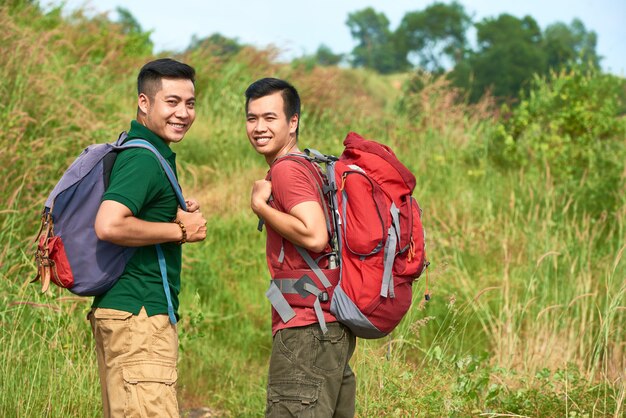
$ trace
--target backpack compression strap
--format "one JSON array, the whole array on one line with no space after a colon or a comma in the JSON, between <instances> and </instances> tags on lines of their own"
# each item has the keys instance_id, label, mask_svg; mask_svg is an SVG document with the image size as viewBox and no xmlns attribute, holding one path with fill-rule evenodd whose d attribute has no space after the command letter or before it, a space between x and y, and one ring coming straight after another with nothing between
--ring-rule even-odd
<instances>
[{"instance_id":1,"label":"backpack compression strap","mask_svg":"<svg viewBox=\"0 0 626 418\"><path fill-rule=\"evenodd\" d=\"M390 209L392 217L392 225L389 227L387 240L384 249L384 266L381 289L380 295L383 297L395 298L393 276L392 271L395 258L398 241L401 234L399 218L399 210L393 202Z\"/></svg>"}]
</instances>

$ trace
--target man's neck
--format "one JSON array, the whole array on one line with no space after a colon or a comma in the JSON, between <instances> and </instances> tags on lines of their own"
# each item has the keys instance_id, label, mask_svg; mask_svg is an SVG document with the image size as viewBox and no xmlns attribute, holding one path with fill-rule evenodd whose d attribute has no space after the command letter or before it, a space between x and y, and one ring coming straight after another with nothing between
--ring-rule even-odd
<instances>
[{"instance_id":1,"label":"man's neck","mask_svg":"<svg viewBox=\"0 0 626 418\"><path fill-rule=\"evenodd\" d=\"M289 147L282 150L274 156L268 156L270 155L265 156L267 164L270 166L277 160L282 157L288 154L301 153L302 153L299 149L297 143L294 143L293 145Z\"/></svg>"}]
</instances>

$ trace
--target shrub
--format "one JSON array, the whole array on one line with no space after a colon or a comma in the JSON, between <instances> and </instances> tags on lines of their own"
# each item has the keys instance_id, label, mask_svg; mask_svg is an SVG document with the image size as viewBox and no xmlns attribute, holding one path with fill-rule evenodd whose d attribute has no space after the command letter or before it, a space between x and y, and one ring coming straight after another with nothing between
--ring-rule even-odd
<instances>
[{"instance_id":1,"label":"shrub","mask_svg":"<svg viewBox=\"0 0 626 418\"><path fill-rule=\"evenodd\" d=\"M553 73L546 77L535 76L530 93L524 97L518 107L510 112L503 110L508 117L502 120L490 139L488 148L491 159L501 167L520 167L543 171L547 167L560 193L568 194L582 207L593 212L604 210L614 211L620 194L624 156L624 135L626 131L626 120L619 115L623 104L619 102L624 80L609 74L601 74L595 68L587 69L577 68Z\"/></svg>"}]
</instances>

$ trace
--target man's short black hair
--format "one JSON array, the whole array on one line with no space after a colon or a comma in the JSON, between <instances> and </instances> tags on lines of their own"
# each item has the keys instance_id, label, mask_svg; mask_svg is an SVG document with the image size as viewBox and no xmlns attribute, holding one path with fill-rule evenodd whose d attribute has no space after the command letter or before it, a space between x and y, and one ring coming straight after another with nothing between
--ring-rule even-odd
<instances>
[{"instance_id":1,"label":"man's short black hair","mask_svg":"<svg viewBox=\"0 0 626 418\"><path fill-rule=\"evenodd\" d=\"M137 78L137 85L138 95L143 93L152 100L161 87L161 81L163 78L178 79L186 79L191 81L195 86L195 69L188 65L169 58L164 58L149 62L142 67Z\"/></svg>"},{"instance_id":2,"label":"man's short black hair","mask_svg":"<svg viewBox=\"0 0 626 418\"><path fill-rule=\"evenodd\" d=\"M293 116L297 114L298 116L298 126L296 129L296 138L298 135L299 128L300 108L301 106L300 97L296 89L289 83L283 80L275 78L262 78L251 84L245 91L246 102L245 107L247 112L250 100L253 100L273 94L280 91L284 102L284 111L288 120Z\"/></svg>"}]
</instances>

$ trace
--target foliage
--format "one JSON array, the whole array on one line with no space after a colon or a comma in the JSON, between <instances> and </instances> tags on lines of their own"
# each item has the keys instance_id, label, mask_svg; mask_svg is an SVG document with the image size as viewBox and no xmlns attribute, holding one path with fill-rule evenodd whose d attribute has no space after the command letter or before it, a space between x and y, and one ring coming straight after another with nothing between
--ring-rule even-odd
<instances>
[{"instance_id":1,"label":"foliage","mask_svg":"<svg viewBox=\"0 0 626 418\"><path fill-rule=\"evenodd\" d=\"M335 54L330 47L323 44L321 44L314 55L305 55L294 59L290 64L294 67L302 67L309 71L310 71L316 66L336 66L346 59L344 54Z\"/></svg>"},{"instance_id":2,"label":"foliage","mask_svg":"<svg viewBox=\"0 0 626 418\"><path fill-rule=\"evenodd\" d=\"M323 66L330 66L339 64L343 59L343 54L334 54L331 48L323 44L321 44L318 48L315 55L316 62Z\"/></svg>"},{"instance_id":3,"label":"foliage","mask_svg":"<svg viewBox=\"0 0 626 418\"><path fill-rule=\"evenodd\" d=\"M600 57L596 54L597 34L593 31L587 31L582 21L578 19L574 19L569 26L561 22L557 22L550 25L544 30L544 37L545 51L547 55L547 67L556 71L560 70L564 66L570 68L575 65L580 66L589 66L593 68L600 68Z\"/></svg>"},{"instance_id":4,"label":"foliage","mask_svg":"<svg viewBox=\"0 0 626 418\"><path fill-rule=\"evenodd\" d=\"M218 33L216 33L204 38L199 38L195 35L193 35L186 52L189 53L200 48L209 50L213 56L225 58L230 58L238 53L242 50L243 46L237 39L232 39L224 36Z\"/></svg>"},{"instance_id":5,"label":"foliage","mask_svg":"<svg viewBox=\"0 0 626 418\"><path fill-rule=\"evenodd\" d=\"M134 48L134 52L141 55L151 54L154 46L150 38L151 34L151 31L144 31L137 20L128 9L118 6L116 9L118 16L117 22L121 25L122 31L126 36L129 43L135 44Z\"/></svg>"},{"instance_id":6,"label":"foliage","mask_svg":"<svg viewBox=\"0 0 626 418\"><path fill-rule=\"evenodd\" d=\"M488 91L497 98L515 97L523 88L527 87L525 83L536 73L542 73L546 66L544 53L542 49L542 35L539 27L534 19L529 16L519 19L506 13L495 19L488 18L476 24L478 45L478 49L470 53L464 69L451 75L456 85L465 88L469 93L470 101L477 101Z\"/></svg>"},{"instance_id":7,"label":"foliage","mask_svg":"<svg viewBox=\"0 0 626 418\"><path fill-rule=\"evenodd\" d=\"M548 77L535 77L531 91L499 126L490 144L490 156L503 166L530 167L541 170L547 164L558 188L563 193L570 194L574 201L595 212L606 210L610 212L616 210L623 194L624 179L622 173L625 150L626 121L619 117L620 106L619 95L624 82L615 76L599 74L597 70L579 66L575 69L551 73Z\"/></svg>"},{"instance_id":8,"label":"foliage","mask_svg":"<svg viewBox=\"0 0 626 418\"><path fill-rule=\"evenodd\" d=\"M397 71L406 67L405 59L402 54L396 46L394 37L389 28L389 19L382 13L378 13L373 8L369 7L362 10L354 12L349 14L346 23L353 37L357 40L358 44L352 51L352 64L356 67L364 67L374 69L380 73L385 74Z\"/></svg>"},{"instance_id":9,"label":"foliage","mask_svg":"<svg viewBox=\"0 0 626 418\"><path fill-rule=\"evenodd\" d=\"M461 138L467 135L464 131L472 132L479 128L480 121L489 120L493 115L493 106L491 102L491 98L487 97L480 103L468 103L467 96L461 89L454 87L450 81L444 76L437 76L417 69L408 77L403 86L403 93L397 103L397 110L410 119L412 125L420 128L440 131L457 130L458 140L465 142ZM442 113L446 115L446 119L441 118Z\"/></svg>"},{"instance_id":10,"label":"foliage","mask_svg":"<svg viewBox=\"0 0 626 418\"><path fill-rule=\"evenodd\" d=\"M448 5L443 3L434 3L423 10L406 13L396 31L400 52L407 58L415 54L419 59L420 67L424 70L439 74L443 73L446 67L442 61L443 56L453 63L457 63L462 60L467 44L466 33L471 23L471 19L467 14L463 6L455 1Z\"/></svg>"},{"instance_id":11,"label":"foliage","mask_svg":"<svg viewBox=\"0 0 626 418\"><path fill-rule=\"evenodd\" d=\"M473 22L461 4L453 2L449 4L435 3L421 10L407 12L396 30L389 29L389 21L384 14L368 8L349 14L347 24L353 37L358 43L352 52L352 66L373 69L383 74L404 71L411 68L439 75L451 69L449 76L456 86L464 90L471 102L476 103L486 94L496 97L498 101L511 103L527 90L534 74L545 75L550 71L582 65L599 68L600 58L596 52L597 36L595 32L587 30L581 20L575 18L569 26L559 21L549 25L544 32L530 15L520 18L507 14L502 14L495 18L489 17L472 25L476 31L476 49L469 48L466 35Z\"/></svg>"}]
</instances>

